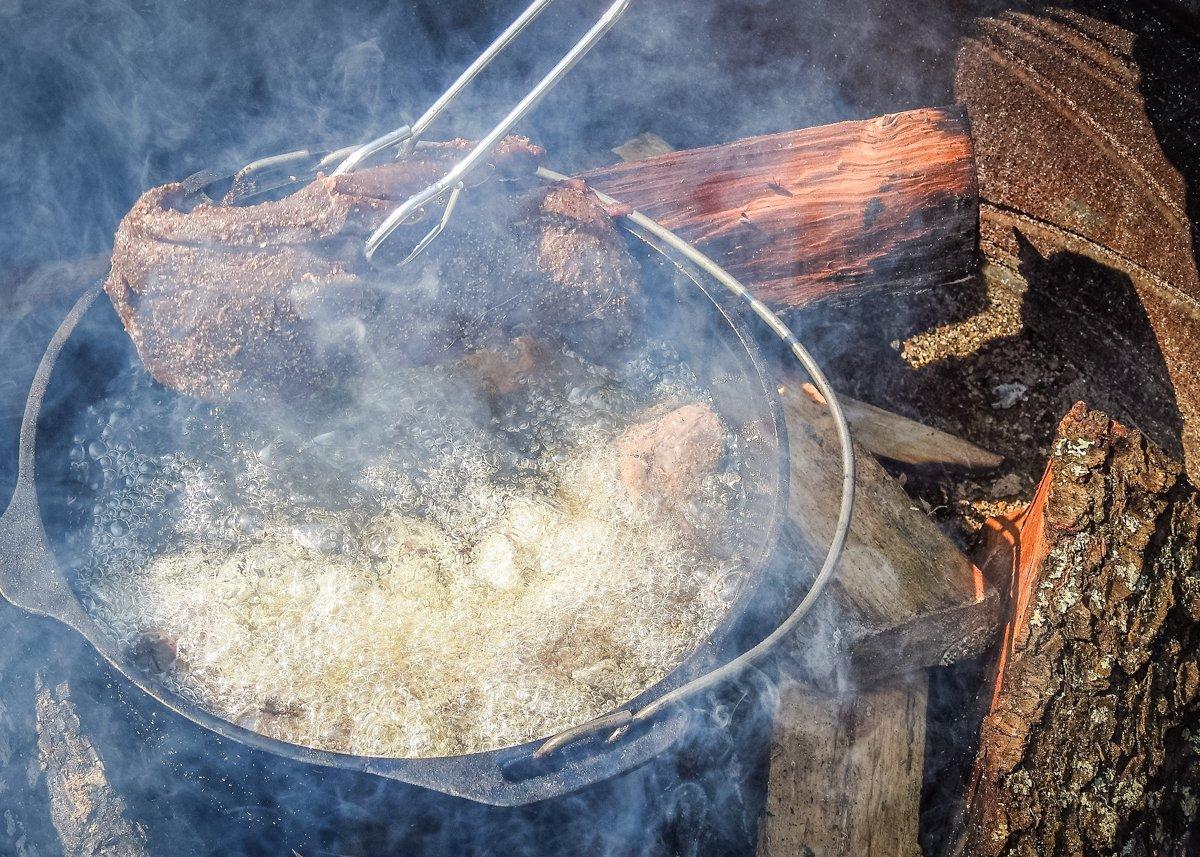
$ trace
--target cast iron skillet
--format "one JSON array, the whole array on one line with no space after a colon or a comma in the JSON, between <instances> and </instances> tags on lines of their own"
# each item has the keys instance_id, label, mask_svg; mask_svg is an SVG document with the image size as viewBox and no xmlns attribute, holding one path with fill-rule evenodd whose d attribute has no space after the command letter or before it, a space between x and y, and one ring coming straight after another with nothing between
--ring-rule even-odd
<instances>
[{"instance_id":1,"label":"cast iron skillet","mask_svg":"<svg viewBox=\"0 0 1200 857\"><path fill-rule=\"evenodd\" d=\"M153 699L213 732L254 748L302 762L360 771L495 805L519 805L561 795L631 770L665 751L684 733L689 715L686 706L672 705L609 743L606 732L586 736L542 757L533 754L549 735L524 745L446 758L379 758L324 751L269 738L213 715L164 687L153 674L147 673L85 612L73 583L67 550L72 518L65 506L87 498L70 492L67 452L78 416L93 402L103 399L110 383L138 359L98 284L80 297L55 333L39 365L26 403L20 437L18 479L9 507L0 519L0 595L19 608L56 619L82 635L112 666ZM742 447L742 484L754 487L745 499L755 528L729 611L713 634L671 673L624 706L636 710L746 651L791 613L801 588L795 569L772 560L786 514L788 467L787 440L782 410L765 351L744 309L718 282L630 223L622 221L628 242L641 265L650 302L647 314L650 333L673 340L690 358L691 365L712 390L717 410ZM193 179L194 189L208 184Z\"/></svg>"}]
</instances>

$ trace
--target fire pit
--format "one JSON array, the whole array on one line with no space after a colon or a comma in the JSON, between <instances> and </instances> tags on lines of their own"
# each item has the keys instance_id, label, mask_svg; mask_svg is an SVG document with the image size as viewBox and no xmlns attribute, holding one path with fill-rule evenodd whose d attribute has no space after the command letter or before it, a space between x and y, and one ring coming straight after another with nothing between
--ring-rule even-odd
<instances>
[{"instance_id":1,"label":"fire pit","mask_svg":"<svg viewBox=\"0 0 1200 857\"><path fill-rule=\"evenodd\" d=\"M847 7L704 1L680 6L645 0L609 38L616 62L586 61L524 129L590 185L645 212L696 245L786 319L829 367L858 441L857 516L838 572L801 625L751 670L605 743L614 728L563 743L528 742L498 776L533 785L577 791L518 807L495 807L353 770L310 763L208 732L140 690L59 625L0 607L9 650L0 718L0 786L9 795L0 851L171 853L464 853L843 854L1192 853L1195 837L1195 564L1195 273L1194 20L1173 5L1074 3L1071 10L853 2ZM100 253L137 191L215 161L242 163L297 139L280 115L303 115L319 148L384 132L394 121L362 129L352 116L398 114L399 91L440 88L405 71L466 63L514 11L438 4L327 16L317 37L305 12L275 15L268 40L252 21L222 10L222 38L204 41L218 78L197 78L187 50L162 54L163 34L196 32L155 6L139 12L150 26L124 30L125 12L86 22L111 50L64 19L41 41L32 15L2 9L44 64L15 44L18 68L34 68L12 91L39 93L37 112L15 103L28 128L57 128L44 157L18 132L26 173L59 208L26 204L3 236L26 262L47 258L46 236L65 235ZM837 517L836 437L823 396L760 342L764 397L775 400L792 461L775 557L761 577L784 601L750 606L727 654L748 650L796 603L816 562L804 542L828 543ZM21 360L40 355L55 323L105 273L77 274L74 265L34 274L11 305L27 329L54 320L11 351L11 406L25 399ZM52 450L56 417L72 408L56 395L44 399L35 470L39 479L70 458L73 436ZM152 637L126 650L148 688L172 661L171 639ZM58 65L80 96L64 125L39 85ZM271 58L291 52L334 72L318 81L275 73ZM72 126L115 141L81 173L68 156L83 140ZM677 738L639 767L620 754L679 722ZM92 366L73 334L55 370ZM120 337L115 320L97 303L81 324ZM164 121L134 121L122 106L156 101ZM519 61L487 97L515 102ZM678 281L702 308L737 306ZM129 54L156 76L126 76L113 64ZM515 362L537 360L537 344L507 342ZM643 265L660 253L627 236ZM224 128L220 153L203 132Z\"/></svg>"}]
</instances>

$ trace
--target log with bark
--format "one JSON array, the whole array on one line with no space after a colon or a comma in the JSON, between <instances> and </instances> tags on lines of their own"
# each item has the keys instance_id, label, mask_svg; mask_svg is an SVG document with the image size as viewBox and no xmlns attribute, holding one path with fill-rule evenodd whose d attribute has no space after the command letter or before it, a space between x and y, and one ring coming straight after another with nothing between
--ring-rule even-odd
<instances>
[{"instance_id":1,"label":"log with bark","mask_svg":"<svg viewBox=\"0 0 1200 857\"><path fill-rule=\"evenodd\" d=\"M925 109L747 139L719 146L670 153L588 172L581 176L590 184L658 220L707 252L765 301L780 307L798 307L819 299L852 298L869 291L902 291L945 287L966 280L977 269L978 205L971 140L958 109Z\"/></svg>"},{"instance_id":2,"label":"log with bark","mask_svg":"<svg viewBox=\"0 0 1200 857\"><path fill-rule=\"evenodd\" d=\"M1024 326L1038 334L1049 350L1086 373L1092 402L1142 430L1174 456L1183 455L1192 481L1200 480L1200 276L1197 265L1200 212L1200 48L1195 21L1173 3L1130 4L1097 0L1074 9L1048 8L1036 12L1010 11L980 21L958 52L955 92L969 113L979 173L982 248L989 262L987 279L999 293L1018 293Z\"/></svg>"},{"instance_id":3,"label":"log with bark","mask_svg":"<svg viewBox=\"0 0 1200 857\"><path fill-rule=\"evenodd\" d=\"M1200 846L1200 606L1200 495L1176 464L1144 437L1079 404L1062 421L1045 477L1028 512L993 524L984 564L990 575L1011 580L1012 613L1004 635L956 852L967 855L1115 854L1142 855L1191 854Z\"/></svg>"}]
</instances>

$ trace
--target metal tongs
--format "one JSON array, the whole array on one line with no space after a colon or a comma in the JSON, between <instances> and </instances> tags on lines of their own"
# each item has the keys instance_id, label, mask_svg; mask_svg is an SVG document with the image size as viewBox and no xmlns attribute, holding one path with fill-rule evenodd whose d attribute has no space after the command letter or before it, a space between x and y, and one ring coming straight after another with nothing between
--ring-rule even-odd
<instances>
[{"instance_id":1,"label":"metal tongs","mask_svg":"<svg viewBox=\"0 0 1200 857\"><path fill-rule=\"evenodd\" d=\"M626 10L632 0L616 0L590 29L559 61L463 159L458 162L439 180L411 197L393 211L368 239L365 246L366 257L370 260L395 229L409 220L428 204L445 199L443 211L438 221L399 264L405 266L423 252L446 227L464 189L466 177L484 161L494 148L591 49L611 29ZM400 146L400 156L411 153L427 129L474 78L526 27L554 1L534 0L422 115L415 123L398 128L355 149L331 172L333 176L351 172L368 158L390 147Z\"/></svg>"}]
</instances>

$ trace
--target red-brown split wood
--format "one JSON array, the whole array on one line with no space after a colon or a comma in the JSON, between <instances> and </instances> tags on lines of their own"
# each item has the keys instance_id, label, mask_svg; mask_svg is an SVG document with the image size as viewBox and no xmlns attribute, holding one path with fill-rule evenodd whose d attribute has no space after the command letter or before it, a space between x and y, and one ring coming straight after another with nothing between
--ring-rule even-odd
<instances>
[{"instance_id":1,"label":"red-brown split wood","mask_svg":"<svg viewBox=\"0 0 1200 857\"><path fill-rule=\"evenodd\" d=\"M869 291L931 288L963 280L976 269L978 240L978 202L971 143L962 117L956 109L925 109L753 138L719 146L670 153L585 173L587 182L654 218L700 246L763 299L779 307L797 307L821 298L847 298Z\"/></svg>"}]
</instances>

